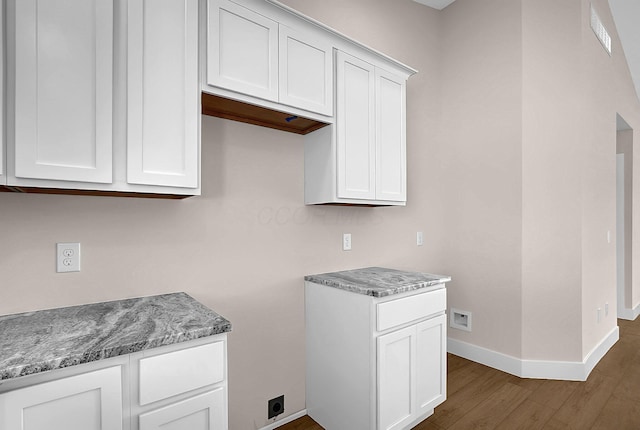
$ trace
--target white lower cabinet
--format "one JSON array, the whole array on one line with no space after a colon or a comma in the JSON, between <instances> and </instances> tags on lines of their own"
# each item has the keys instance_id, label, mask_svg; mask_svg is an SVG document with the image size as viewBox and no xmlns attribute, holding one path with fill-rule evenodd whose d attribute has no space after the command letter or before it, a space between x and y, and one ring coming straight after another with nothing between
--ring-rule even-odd
<instances>
[{"instance_id":1,"label":"white lower cabinet","mask_svg":"<svg viewBox=\"0 0 640 430\"><path fill-rule=\"evenodd\" d=\"M307 411L311 417L327 430L391 430L410 429L432 414L435 407L446 400L446 291L443 284L427 292L416 291L380 298L354 293L306 281L305 287L307 382Z\"/></svg>"},{"instance_id":2,"label":"white lower cabinet","mask_svg":"<svg viewBox=\"0 0 640 430\"><path fill-rule=\"evenodd\" d=\"M383 336L378 337L377 355L378 359L378 416L379 428L392 430L405 428L412 420L415 414L416 384L414 380L416 369L416 328L412 326Z\"/></svg>"},{"instance_id":3,"label":"white lower cabinet","mask_svg":"<svg viewBox=\"0 0 640 430\"><path fill-rule=\"evenodd\" d=\"M205 430L224 430L228 429L227 395L226 337L221 337L214 341L193 347L180 349L166 348L153 349L138 353L132 354L131 365L132 379L137 381L132 392L132 430L176 429Z\"/></svg>"},{"instance_id":4,"label":"white lower cabinet","mask_svg":"<svg viewBox=\"0 0 640 430\"><path fill-rule=\"evenodd\" d=\"M435 407L446 399L446 316L442 315L418 324L378 337L377 351L378 363L378 420L380 429L393 430L406 428L421 416L430 415Z\"/></svg>"},{"instance_id":5,"label":"white lower cabinet","mask_svg":"<svg viewBox=\"0 0 640 430\"><path fill-rule=\"evenodd\" d=\"M139 420L139 430L211 430L226 429L227 425L224 396L223 388L219 388L215 390L147 413L141 414Z\"/></svg>"},{"instance_id":6,"label":"white lower cabinet","mask_svg":"<svg viewBox=\"0 0 640 430\"><path fill-rule=\"evenodd\" d=\"M0 386L0 430L228 430L226 334L213 336L108 359L5 381Z\"/></svg>"},{"instance_id":7,"label":"white lower cabinet","mask_svg":"<svg viewBox=\"0 0 640 430\"><path fill-rule=\"evenodd\" d=\"M53 429L76 430L123 430L122 406L122 368L117 366L107 368L14 390L0 395L0 430L49 430Z\"/></svg>"}]
</instances>

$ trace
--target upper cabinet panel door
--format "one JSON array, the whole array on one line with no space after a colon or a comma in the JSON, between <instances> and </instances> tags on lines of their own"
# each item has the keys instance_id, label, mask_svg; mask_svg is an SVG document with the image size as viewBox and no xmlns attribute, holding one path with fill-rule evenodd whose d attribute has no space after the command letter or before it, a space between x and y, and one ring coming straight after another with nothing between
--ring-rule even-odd
<instances>
[{"instance_id":1,"label":"upper cabinet panel door","mask_svg":"<svg viewBox=\"0 0 640 430\"><path fill-rule=\"evenodd\" d=\"M333 54L331 45L323 42L317 38L306 36L282 25L279 28L279 53L280 57L279 66L279 99L281 103L329 116L333 116Z\"/></svg>"},{"instance_id":2,"label":"upper cabinet panel door","mask_svg":"<svg viewBox=\"0 0 640 430\"><path fill-rule=\"evenodd\" d=\"M56 380L8 392L0 395L0 430L50 430L54 429L75 430L123 430L122 374L120 367L112 367L92 372Z\"/></svg>"},{"instance_id":3,"label":"upper cabinet panel door","mask_svg":"<svg viewBox=\"0 0 640 430\"><path fill-rule=\"evenodd\" d=\"M112 182L112 104L113 62L113 0L15 0L15 173L16 177L106 183Z\"/></svg>"},{"instance_id":4,"label":"upper cabinet panel door","mask_svg":"<svg viewBox=\"0 0 640 430\"><path fill-rule=\"evenodd\" d=\"M273 101L278 100L278 26L276 22L236 4L225 0L208 0L207 56L207 84Z\"/></svg>"},{"instance_id":5,"label":"upper cabinet panel door","mask_svg":"<svg viewBox=\"0 0 640 430\"><path fill-rule=\"evenodd\" d=\"M199 131L200 99L198 75L198 0L129 0L128 5L128 63L127 179L128 183L191 188L197 188L199 183Z\"/></svg>"},{"instance_id":6,"label":"upper cabinet panel door","mask_svg":"<svg viewBox=\"0 0 640 430\"><path fill-rule=\"evenodd\" d=\"M376 196L377 200L406 201L406 80L380 69L376 69L376 135L377 139L376 154Z\"/></svg>"},{"instance_id":7,"label":"upper cabinet panel door","mask_svg":"<svg viewBox=\"0 0 640 430\"><path fill-rule=\"evenodd\" d=\"M338 177L338 198L367 199L375 199L375 73L375 66L337 50L337 86L336 114Z\"/></svg>"}]
</instances>

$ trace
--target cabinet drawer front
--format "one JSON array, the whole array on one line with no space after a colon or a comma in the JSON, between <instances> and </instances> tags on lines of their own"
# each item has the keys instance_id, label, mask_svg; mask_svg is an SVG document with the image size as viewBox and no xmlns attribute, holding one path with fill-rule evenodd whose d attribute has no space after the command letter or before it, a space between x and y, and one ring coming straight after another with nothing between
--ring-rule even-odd
<instances>
[{"instance_id":1,"label":"cabinet drawer front","mask_svg":"<svg viewBox=\"0 0 640 430\"><path fill-rule=\"evenodd\" d=\"M140 415L139 422L139 430L180 430L187 429L191 430L218 429L228 429L228 421L226 411L226 398L224 389L221 387L210 392L146 413Z\"/></svg>"},{"instance_id":2,"label":"cabinet drawer front","mask_svg":"<svg viewBox=\"0 0 640 430\"><path fill-rule=\"evenodd\" d=\"M446 309L446 290L443 288L438 290L377 304L377 330L381 331L443 311Z\"/></svg>"},{"instance_id":3,"label":"cabinet drawer front","mask_svg":"<svg viewBox=\"0 0 640 430\"><path fill-rule=\"evenodd\" d=\"M140 393L139 405L144 405L223 381L225 373L225 346L223 340L214 343L141 359L139 363Z\"/></svg>"}]
</instances>

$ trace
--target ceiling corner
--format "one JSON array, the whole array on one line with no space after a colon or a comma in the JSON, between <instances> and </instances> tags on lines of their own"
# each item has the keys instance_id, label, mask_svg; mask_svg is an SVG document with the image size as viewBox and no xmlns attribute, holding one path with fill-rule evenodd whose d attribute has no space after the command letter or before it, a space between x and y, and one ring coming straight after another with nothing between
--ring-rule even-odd
<instances>
[{"instance_id":1,"label":"ceiling corner","mask_svg":"<svg viewBox=\"0 0 640 430\"><path fill-rule=\"evenodd\" d=\"M416 2L427 6L438 10L442 10L443 9L455 1L456 0L413 0Z\"/></svg>"}]
</instances>

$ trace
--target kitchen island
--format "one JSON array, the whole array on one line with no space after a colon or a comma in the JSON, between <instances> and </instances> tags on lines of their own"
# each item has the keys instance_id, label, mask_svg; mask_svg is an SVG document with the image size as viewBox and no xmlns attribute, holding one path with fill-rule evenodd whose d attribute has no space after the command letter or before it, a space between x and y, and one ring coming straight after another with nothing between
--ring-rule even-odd
<instances>
[{"instance_id":1,"label":"kitchen island","mask_svg":"<svg viewBox=\"0 0 640 430\"><path fill-rule=\"evenodd\" d=\"M326 429L375 430L395 430L411 428L432 414L435 407L446 399L446 283L452 279L448 276L404 271L378 267L366 268L305 276L306 359L306 397L308 414Z\"/></svg>"},{"instance_id":2,"label":"kitchen island","mask_svg":"<svg viewBox=\"0 0 640 430\"><path fill-rule=\"evenodd\" d=\"M141 430L158 428L168 422L182 423L190 428L208 430L227 429L227 334L232 327L229 321L183 292L161 295L0 316L0 430L36 430L57 428L91 430Z\"/></svg>"}]
</instances>

